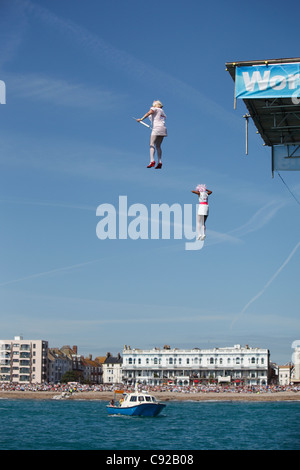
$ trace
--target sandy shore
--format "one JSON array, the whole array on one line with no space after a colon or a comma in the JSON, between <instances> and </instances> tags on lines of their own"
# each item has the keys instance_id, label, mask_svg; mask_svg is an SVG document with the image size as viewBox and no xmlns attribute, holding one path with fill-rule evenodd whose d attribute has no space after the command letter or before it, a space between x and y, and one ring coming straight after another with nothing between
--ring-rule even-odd
<instances>
[{"instance_id":1,"label":"sandy shore","mask_svg":"<svg viewBox=\"0 0 300 470\"><path fill-rule=\"evenodd\" d=\"M289 392L257 393L243 393L223 392L219 393L211 392L188 393L176 392L151 392L158 400L163 402L170 401L264 401L300 401L300 392ZM0 392L0 399L26 399L47 400L52 399L60 393L54 392L9 391ZM75 393L67 400L99 400L110 401L113 397L113 392L91 392L81 392Z\"/></svg>"}]
</instances>

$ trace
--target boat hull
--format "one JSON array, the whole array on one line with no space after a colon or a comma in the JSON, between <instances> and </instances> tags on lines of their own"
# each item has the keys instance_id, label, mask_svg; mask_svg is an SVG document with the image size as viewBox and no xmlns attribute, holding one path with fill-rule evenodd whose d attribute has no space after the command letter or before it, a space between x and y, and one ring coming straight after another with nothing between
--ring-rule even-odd
<instances>
[{"instance_id":1,"label":"boat hull","mask_svg":"<svg viewBox=\"0 0 300 470\"><path fill-rule=\"evenodd\" d=\"M158 415L166 405L158 403L144 403L146 404L141 404L133 406L127 407L120 407L108 405L107 408L108 414L113 415L141 416L153 417Z\"/></svg>"}]
</instances>

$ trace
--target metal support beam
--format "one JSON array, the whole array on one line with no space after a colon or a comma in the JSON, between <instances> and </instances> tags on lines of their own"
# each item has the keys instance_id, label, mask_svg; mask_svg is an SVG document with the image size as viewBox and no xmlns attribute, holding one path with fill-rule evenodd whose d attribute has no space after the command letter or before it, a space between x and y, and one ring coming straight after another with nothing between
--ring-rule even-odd
<instances>
[{"instance_id":1,"label":"metal support beam","mask_svg":"<svg viewBox=\"0 0 300 470\"><path fill-rule=\"evenodd\" d=\"M246 155L248 155L248 121L250 117L250 116L251 115L247 114L243 116L245 119L245 123L246 139Z\"/></svg>"}]
</instances>

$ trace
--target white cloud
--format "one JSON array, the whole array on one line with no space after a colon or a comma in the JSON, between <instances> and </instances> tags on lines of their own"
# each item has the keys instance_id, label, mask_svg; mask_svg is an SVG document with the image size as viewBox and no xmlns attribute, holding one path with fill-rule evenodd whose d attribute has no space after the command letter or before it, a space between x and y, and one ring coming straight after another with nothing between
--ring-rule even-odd
<instances>
[{"instance_id":1,"label":"white cloud","mask_svg":"<svg viewBox=\"0 0 300 470\"><path fill-rule=\"evenodd\" d=\"M100 260L96 260L90 261L71 265L41 272L29 275L19 278L13 280L7 281L0 283L0 287L2 287L16 283L17 283L28 280L42 277L59 273L66 271L74 271L72 270L77 269L96 263Z\"/></svg>"},{"instance_id":2,"label":"white cloud","mask_svg":"<svg viewBox=\"0 0 300 470\"><path fill-rule=\"evenodd\" d=\"M239 227L229 232L230 235L234 235L238 237L241 237L252 232L259 230L269 223L275 216L279 210L280 210L287 204L284 202L280 202L276 200L273 200L257 210L251 218L246 223Z\"/></svg>"},{"instance_id":3,"label":"white cloud","mask_svg":"<svg viewBox=\"0 0 300 470\"><path fill-rule=\"evenodd\" d=\"M114 108L119 104L120 97L109 91L96 89L77 83L73 83L63 80L43 76L26 74L18 75L6 74L6 81L9 86L10 94L22 98L50 103L57 106L62 106L84 108L102 110Z\"/></svg>"},{"instance_id":4,"label":"white cloud","mask_svg":"<svg viewBox=\"0 0 300 470\"><path fill-rule=\"evenodd\" d=\"M262 296L271 284L277 277L286 266L293 257L298 249L300 245L299 241L297 244L289 255L279 268L272 276L262 289L247 303L239 314L233 321L231 325L231 329L234 325L246 311L252 303L254 303L258 298Z\"/></svg>"},{"instance_id":5,"label":"white cloud","mask_svg":"<svg viewBox=\"0 0 300 470\"><path fill-rule=\"evenodd\" d=\"M143 80L153 83L157 83L160 87L164 87L166 91L172 93L178 97L180 96L202 111L209 114L231 126L240 126L240 118L233 113L224 108L217 102L209 98L198 90L178 79L138 59L127 52L117 48L108 43L98 36L90 32L83 27L70 20L66 20L58 17L49 10L28 0L22 0L22 4L31 14L71 39L73 44L75 42L88 51L89 54L93 54L96 60L100 61L103 66L103 59L111 66L115 67L135 80L139 82Z\"/></svg>"},{"instance_id":6,"label":"white cloud","mask_svg":"<svg viewBox=\"0 0 300 470\"><path fill-rule=\"evenodd\" d=\"M0 59L0 67L2 67L13 59L18 51L23 40L24 34L27 28L27 22L23 7L10 0L1 0L0 30L1 32Z\"/></svg>"}]
</instances>

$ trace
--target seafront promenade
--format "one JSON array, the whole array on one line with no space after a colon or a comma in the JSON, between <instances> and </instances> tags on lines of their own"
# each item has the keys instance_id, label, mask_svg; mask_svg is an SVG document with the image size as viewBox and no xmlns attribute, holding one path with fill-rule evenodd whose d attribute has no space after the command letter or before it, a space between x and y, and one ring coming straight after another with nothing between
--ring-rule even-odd
<instances>
[{"instance_id":1,"label":"seafront promenade","mask_svg":"<svg viewBox=\"0 0 300 470\"><path fill-rule=\"evenodd\" d=\"M200 401L286 401L300 401L300 386L288 386L284 387L280 386L254 387L221 387L213 385L202 386L180 387L175 386L151 387L142 386L138 389L150 392L160 401L181 401L185 400ZM100 400L109 401L113 398L114 392L114 387L97 385L93 386L83 385L72 386L67 385L35 384L25 386L21 385L2 384L0 387L0 399L30 399L43 400L52 399L63 392L70 392L69 400ZM123 391L132 391L134 387L125 387ZM116 391L121 388L115 387Z\"/></svg>"}]
</instances>

